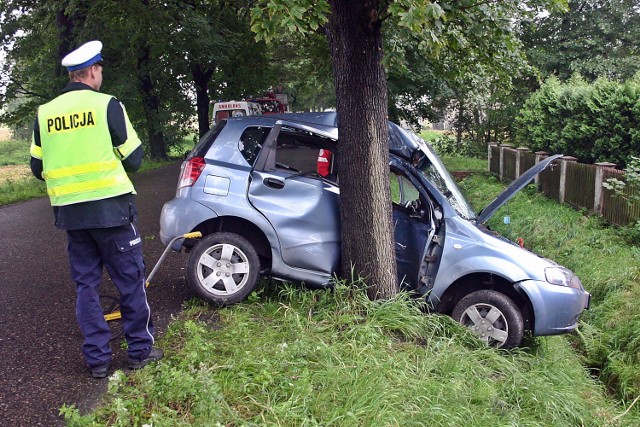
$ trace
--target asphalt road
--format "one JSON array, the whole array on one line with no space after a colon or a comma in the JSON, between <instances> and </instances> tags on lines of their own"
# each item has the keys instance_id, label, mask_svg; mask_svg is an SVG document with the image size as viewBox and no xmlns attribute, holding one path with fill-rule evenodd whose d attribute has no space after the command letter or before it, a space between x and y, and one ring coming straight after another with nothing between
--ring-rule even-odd
<instances>
[{"instance_id":1,"label":"asphalt road","mask_svg":"<svg viewBox=\"0 0 640 427\"><path fill-rule=\"evenodd\" d=\"M64 404L77 406L83 414L99 403L106 390L107 380L91 379L81 354L82 337L75 320L75 285L70 278L67 258L65 233L53 226L53 214L47 197L0 208L0 426L50 426L65 425L58 409ZM143 245L148 275L164 249L158 235L160 211L164 202L174 197L179 169L179 163L151 171L134 175L133 179L138 195L139 226L144 237ZM170 252L147 291L156 328L156 337L161 337L173 315L180 311L182 303L190 297L184 273L186 255ZM114 353L112 369L126 369L126 352L116 344L112 346ZM118 295L105 273L101 293Z\"/></svg>"}]
</instances>

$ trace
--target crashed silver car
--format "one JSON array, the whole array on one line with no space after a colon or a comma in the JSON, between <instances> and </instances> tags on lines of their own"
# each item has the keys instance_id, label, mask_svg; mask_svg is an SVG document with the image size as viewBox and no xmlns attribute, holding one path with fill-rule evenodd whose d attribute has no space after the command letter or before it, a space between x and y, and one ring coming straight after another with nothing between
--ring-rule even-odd
<instances>
[{"instance_id":1,"label":"crashed silver car","mask_svg":"<svg viewBox=\"0 0 640 427\"><path fill-rule=\"evenodd\" d=\"M302 113L225 119L209 131L188 155L183 164L175 198L165 204L162 211L160 237L165 244L188 232L201 231L203 239L177 239L172 249L190 251L187 271L188 283L195 294L208 301L224 305L237 303L249 295L263 276L319 287L330 286L332 277L340 266L341 230L339 216L339 178L336 174L338 134L336 113ZM483 224L510 197L555 160L556 156L540 162L515 182L493 203L478 214L473 210L432 148L414 133L389 122L389 160L398 275L404 288L426 299L433 309L449 315L471 329L481 340L498 347L509 348L519 345L526 330L537 336L559 334L573 331L583 310L589 307L590 295L570 270L535 254L488 230Z\"/></svg>"}]
</instances>

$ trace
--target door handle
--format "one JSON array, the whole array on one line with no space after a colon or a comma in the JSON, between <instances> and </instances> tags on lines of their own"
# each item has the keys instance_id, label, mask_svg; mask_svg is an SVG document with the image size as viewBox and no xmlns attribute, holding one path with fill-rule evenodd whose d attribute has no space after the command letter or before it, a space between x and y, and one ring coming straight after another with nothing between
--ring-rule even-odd
<instances>
[{"instance_id":1,"label":"door handle","mask_svg":"<svg viewBox=\"0 0 640 427\"><path fill-rule=\"evenodd\" d=\"M268 187L276 189L280 189L284 188L285 184L282 180L274 178L269 177L264 179L263 182Z\"/></svg>"}]
</instances>

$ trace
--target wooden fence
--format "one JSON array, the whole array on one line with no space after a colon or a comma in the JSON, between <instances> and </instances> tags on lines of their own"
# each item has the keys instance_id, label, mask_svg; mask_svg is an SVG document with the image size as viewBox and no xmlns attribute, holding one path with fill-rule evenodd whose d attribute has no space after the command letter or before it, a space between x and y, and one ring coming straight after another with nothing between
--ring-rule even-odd
<instances>
[{"instance_id":1,"label":"wooden fence","mask_svg":"<svg viewBox=\"0 0 640 427\"><path fill-rule=\"evenodd\" d=\"M614 164L605 162L592 165L578 163L574 157L565 156L536 177L535 183L538 190L550 198L569 205L577 209L585 209L591 213L600 215L609 223L620 226L628 225L640 219L640 204L629 205L623 197L615 196L613 192L603 187L603 183L610 178L615 178L624 181L624 172L616 169ZM489 145L488 160L490 171L499 176L501 180L508 181L514 180L536 163L549 156L546 152L531 153L527 148L515 148L509 145ZM635 190L625 187L625 197L629 198L635 194Z\"/></svg>"}]
</instances>

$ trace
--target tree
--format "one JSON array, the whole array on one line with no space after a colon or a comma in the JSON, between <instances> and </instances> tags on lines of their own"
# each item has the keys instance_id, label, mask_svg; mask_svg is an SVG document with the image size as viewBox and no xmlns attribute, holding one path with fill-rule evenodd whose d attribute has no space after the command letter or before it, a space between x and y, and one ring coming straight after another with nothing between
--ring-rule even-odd
<instances>
[{"instance_id":1,"label":"tree","mask_svg":"<svg viewBox=\"0 0 640 427\"><path fill-rule=\"evenodd\" d=\"M37 8L38 2L29 0L11 0L0 4L0 37L4 53L4 60L1 65L0 94L0 108L11 104L12 108L2 115L2 121L11 126L32 124L38 105L51 99L57 95L56 87L62 87L66 80L61 69L57 53L67 41L67 34L72 31L70 23L59 18L64 8L62 2L50 1L48 14ZM28 36L20 35L25 29L29 29ZM61 25L64 29L59 31L57 24Z\"/></svg>"},{"instance_id":2,"label":"tree","mask_svg":"<svg viewBox=\"0 0 640 427\"><path fill-rule=\"evenodd\" d=\"M362 1L336 0L330 2L331 8L327 31L334 71L334 83L336 91L336 107L339 117L338 127L340 138L338 153L340 160L338 172L342 180L340 206L343 235L342 244L343 272L352 267L358 275L369 278L371 287L369 293L372 298L387 298L397 293L396 263L394 250L389 181L387 116L387 89L385 73L382 62L383 56L381 27L384 9L377 1Z\"/></svg>"},{"instance_id":3,"label":"tree","mask_svg":"<svg viewBox=\"0 0 640 427\"><path fill-rule=\"evenodd\" d=\"M569 79L574 73L578 73L590 81L600 77L618 80L628 79L640 70L640 11L637 0L579 0L570 2L568 10L539 14L530 21L523 23L523 38L530 61L546 76L552 74L563 80Z\"/></svg>"},{"instance_id":4,"label":"tree","mask_svg":"<svg viewBox=\"0 0 640 427\"><path fill-rule=\"evenodd\" d=\"M152 7L157 4L148 0L126 3L127 7L100 0L92 2L77 1L60 1L36 2L15 0L2 5L0 17L2 24L2 46L6 54L2 85L4 89L3 106L16 99L20 99L19 107L9 115L3 115L3 120L13 125L32 121L38 105L48 101L56 96L68 80L66 70L62 69L60 62L61 57L82 43L92 39L104 40L105 74L104 91L109 93L111 88L125 88L116 92L129 108L135 123L145 122L151 154L161 158L167 153L163 133L162 106L158 87L172 80L168 77L160 82L156 76L163 76L152 57L155 39L150 35L162 19L162 14L152 13ZM120 34L127 34L130 38L123 42ZM132 88L138 89L132 97Z\"/></svg>"},{"instance_id":5,"label":"tree","mask_svg":"<svg viewBox=\"0 0 640 427\"><path fill-rule=\"evenodd\" d=\"M276 40L268 45L269 55L278 71L278 82L286 82L285 93L289 94L289 101L291 108L295 111L315 111L319 108L335 107L335 89L333 83L333 75L328 43L326 37L321 32L314 32L306 36L296 33L287 33L279 34Z\"/></svg>"},{"instance_id":6,"label":"tree","mask_svg":"<svg viewBox=\"0 0 640 427\"><path fill-rule=\"evenodd\" d=\"M207 0L191 0L187 1L174 2L172 14L173 18L170 37L171 43L169 50L174 60L176 70L180 75L190 76L191 81L190 85L195 93L199 135L203 135L209 130L211 119L209 112L212 99L241 99L266 90L276 79L275 67L268 57L269 53L264 43L254 41L249 26L249 1Z\"/></svg>"},{"instance_id":7,"label":"tree","mask_svg":"<svg viewBox=\"0 0 640 427\"><path fill-rule=\"evenodd\" d=\"M266 12L285 26L306 31L306 24L314 31L324 24L332 58L340 140L338 148L339 163L338 172L341 177L340 205L342 228L342 265L343 273L354 269L354 273L367 278L371 285L369 295L374 298L388 298L399 290L396 274L389 185L386 82L385 73L382 63L383 56L381 27L386 9L380 2L364 0L358 1L337 0L328 2L301 2L300 6L283 5L281 10L274 3L254 10L254 28L260 36L273 34L272 20L262 20L262 13ZM312 6L315 13L304 16Z\"/></svg>"},{"instance_id":8,"label":"tree","mask_svg":"<svg viewBox=\"0 0 640 427\"><path fill-rule=\"evenodd\" d=\"M272 37L280 27L293 32L309 33L323 26L329 43L333 65L340 140L339 147L341 184L342 260L343 274L353 267L356 274L366 277L371 285L369 296L384 298L394 294L398 289L392 233L390 196L388 184L387 97L387 83L383 65L382 24L388 21L403 30L403 37L416 40L416 45L423 53L438 56L444 48L464 50L473 45L480 61L489 59L495 51L492 42L516 51L513 18L540 4L556 4L550 1L510 2L465 0L437 2L426 0L407 0L387 1L365 0L352 1L340 0L262 0L252 12L253 28L259 39ZM488 47L485 52L478 47Z\"/></svg>"},{"instance_id":9,"label":"tree","mask_svg":"<svg viewBox=\"0 0 640 427\"><path fill-rule=\"evenodd\" d=\"M151 157L165 158L169 146L191 131L192 117L197 112L199 135L208 130L210 120L209 111L211 97L233 97L263 91L275 80L273 68L267 58L264 43L255 43L249 29L248 1L206 0L142 0L127 2L68 0L38 2L27 0L11 0L0 5L1 46L6 53L6 60L2 65L2 74L0 106L12 103L13 108L3 113L2 120L13 125L31 123L38 105L55 97L67 81L67 73L60 65L60 57L87 40L98 39L104 41L105 79L102 90L117 95L123 102Z\"/></svg>"}]
</instances>

